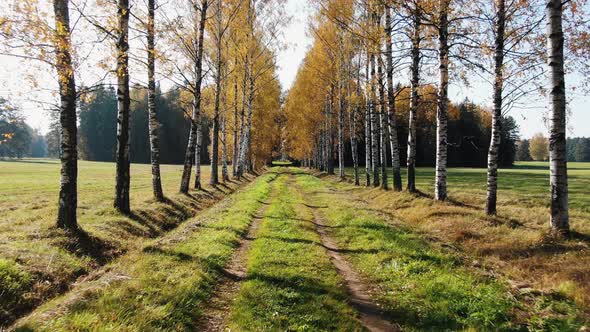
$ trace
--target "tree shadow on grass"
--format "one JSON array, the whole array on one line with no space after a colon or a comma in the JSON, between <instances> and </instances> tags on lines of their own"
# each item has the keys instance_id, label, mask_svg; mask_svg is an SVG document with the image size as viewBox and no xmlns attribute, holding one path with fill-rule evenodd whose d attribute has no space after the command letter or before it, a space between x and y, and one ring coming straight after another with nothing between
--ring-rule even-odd
<instances>
[{"instance_id":1,"label":"tree shadow on grass","mask_svg":"<svg viewBox=\"0 0 590 332\"><path fill-rule=\"evenodd\" d=\"M211 185L214 189L222 193L223 194L230 194L234 192L234 191L231 187L226 184L222 183L219 183L215 185Z\"/></svg>"},{"instance_id":2,"label":"tree shadow on grass","mask_svg":"<svg viewBox=\"0 0 590 332\"><path fill-rule=\"evenodd\" d=\"M324 283L316 278L311 278L305 275L300 274L284 275L279 276L256 271L247 275L246 281L255 283L256 287L250 289L255 291L251 294L247 294L243 297L249 301L255 301L250 305L255 306L261 305L255 290L267 288L270 290L275 289L280 289L279 293L292 294L296 294L294 298L289 298L288 307L281 309L293 316L309 316L313 314L310 310L321 310L320 319L314 321L313 329L329 331L338 329L339 321L343 320L341 308L333 304L347 302L355 307L357 311L364 313L368 312L370 308L364 308L357 303L353 302L342 285L333 285ZM388 321L395 322L395 318L379 310L379 314ZM308 305L319 300L323 302L321 308ZM288 330L290 326L273 326L273 329L280 330ZM278 320L276 323L281 324ZM326 297L329 298L326 302Z\"/></svg>"},{"instance_id":3,"label":"tree shadow on grass","mask_svg":"<svg viewBox=\"0 0 590 332\"><path fill-rule=\"evenodd\" d=\"M480 251L481 255L497 256L505 260L515 259L548 257L565 254L572 252L578 252L586 248L588 246L582 246L573 244L569 245L565 242L549 242L547 243L542 243L530 246L516 248L512 246L506 246L495 248L485 248Z\"/></svg>"},{"instance_id":4,"label":"tree shadow on grass","mask_svg":"<svg viewBox=\"0 0 590 332\"><path fill-rule=\"evenodd\" d=\"M57 246L79 257L88 257L98 264L103 265L124 253L124 250L123 250L112 243L90 234L80 228L73 230L62 230L55 227L50 229L49 236L55 239Z\"/></svg>"},{"instance_id":5,"label":"tree shadow on grass","mask_svg":"<svg viewBox=\"0 0 590 332\"><path fill-rule=\"evenodd\" d=\"M133 211L128 215L130 219L147 228L147 237L153 238L178 227L185 220L194 216L196 212L201 210L205 207L198 197L191 194L182 196L189 198L178 201L174 201L166 197L163 203L156 208L143 210L141 209Z\"/></svg>"},{"instance_id":6,"label":"tree shadow on grass","mask_svg":"<svg viewBox=\"0 0 590 332\"><path fill-rule=\"evenodd\" d=\"M511 168L509 169L522 170L549 170L549 165L530 165L526 164L520 165L516 164L518 165L515 165Z\"/></svg>"},{"instance_id":7,"label":"tree shadow on grass","mask_svg":"<svg viewBox=\"0 0 590 332\"><path fill-rule=\"evenodd\" d=\"M345 254L375 254L380 252L381 250L377 248L369 249L353 249L335 248L327 246L320 242L306 239L298 238L294 238L275 236L261 236L257 239L264 239L278 241L291 244L304 244L320 246L325 249L334 252Z\"/></svg>"},{"instance_id":8,"label":"tree shadow on grass","mask_svg":"<svg viewBox=\"0 0 590 332\"><path fill-rule=\"evenodd\" d=\"M181 262L190 263L188 262L196 263L204 267L204 270L208 271L212 271L215 275L219 275L237 281L245 279L227 270L226 267L230 258L217 255L211 255L204 257L195 256L180 252L162 248L158 246L148 246L143 249L144 253L167 256L172 258ZM238 245L239 241L229 241L228 243L224 243L224 245L235 247ZM219 280L215 276L210 280Z\"/></svg>"}]
</instances>

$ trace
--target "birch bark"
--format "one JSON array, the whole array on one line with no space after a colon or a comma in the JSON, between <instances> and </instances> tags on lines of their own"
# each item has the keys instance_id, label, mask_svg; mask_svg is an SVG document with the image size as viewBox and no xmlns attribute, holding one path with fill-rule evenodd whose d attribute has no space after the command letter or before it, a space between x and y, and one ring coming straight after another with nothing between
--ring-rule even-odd
<instances>
[{"instance_id":1,"label":"birch bark","mask_svg":"<svg viewBox=\"0 0 590 332\"><path fill-rule=\"evenodd\" d=\"M129 70L128 66L129 56L128 52L129 48L128 40L129 22L129 0L119 0L117 7L117 35L117 40L116 44L117 54L117 106L118 110L117 119L116 175L116 183L114 205L116 209L125 214L130 214L129 192L130 188L130 159L129 155L130 139L130 103L129 80Z\"/></svg>"},{"instance_id":2,"label":"birch bark","mask_svg":"<svg viewBox=\"0 0 590 332\"><path fill-rule=\"evenodd\" d=\"M77 159L76 94L77 96L71 52L71 39L68 0L53 0L56 30L55 46L56 52L56 68L58 77L60 100L60 124L61 130L60 134L61 148L60 158L61 162L60 183L58 206L57 226L63 229L77 229L77 176L78 172Z\"/></svg>"},{"instance_id":3,"label":"birch bark","mask_svg":"<svg viewBox=\"0 0 590 332\"><path fill-rule=\"evenodd\" d=\"M195 48L197 50L194 67L195 75L195 83L193 87L193 111L191 120L191 124L188 143L186 151L183 172L181 179L180 193L188 193L193 162L196 165L197 173L200 169L199 164L200 154L198 150L200 132L201 100L202 68L203 48L206 17L208 6L208 0L202 0L201 4L199 21L195 25L197 26L195 30L196 35ZM195 180L195 186L201 181L198 173ZM195 3L195 11L198 12L198 9Z\"/></svg>"},{"instance_id":4,"label":"birch bark","mask_svg":"<svg viewBox=\"0 0 590 332\"><path fill-rule=\"evenodd\" d=\"M155 73L155 0L148 0L147 54L148 64L148 114L149 118L148 125L150 148L152 179L152 186L154 198L160 202L164 201L164 196L161 183L160 160L160 153L158 132L160 125L157 118L155 96L156 92Z\"/></svg>"},{"instance_id":5,"label":"birch bark","mask_svg":"<svg viewBox=\"0 0 590 332\"><path fill-rule=\"evenodd\" d=\"M495 47L494 64L495 62L494 100L494 106L492 114L492 125L491 140L488 155L487 186L486 214L494 216L497 212L497 191L498 169L498 156L501 139L501 130L503 81L505 25L506 10L505 9L505 0L496 0L497 9L495 27L496 33L494 49Z\"/></svg>"},{"instance_id":6,"label":"birch bark","mask_svg":"<svg viewBox=\"0 0 590 332\"><path fill-rule=\"evenodd\" d=\"M566 149L566 99L564 65L564 38L562 22L563 4L561 0L548 0L546 7L548 43L548 54L550 105L550 124L549 147L550 171L551 201L551 211L550 224L553 231L565 235L570 233L568 203L568 183Z\"/></svg>"}]
</instances>

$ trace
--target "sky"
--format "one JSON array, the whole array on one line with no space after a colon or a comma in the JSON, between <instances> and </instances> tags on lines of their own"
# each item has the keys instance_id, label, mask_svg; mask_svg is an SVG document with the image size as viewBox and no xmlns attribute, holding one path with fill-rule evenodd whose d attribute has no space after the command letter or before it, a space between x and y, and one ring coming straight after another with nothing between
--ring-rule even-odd
<instances>
[{"instance_id":1,"label":"sky","mask_svg":"<svg viewBox=\"0 0 590 332\"><path fill-rule=\"evenodd\" d=\"M45 91L44 87L51 87L56 85L48 68L30 68L14 58L0 55L0 96L7 98L12 101L23 109L27 122L34 128L40 129L42 133L47 131L49 123L47 105L40 104L31 100L49 100L53 98L49 90ZM313 12L306 0L287 0L286 11L291 17L289 24L284 28L283 36L286 47L280 51L278 55L279 77L284 91L288 90L294 81L299 67L313 40L307 34L308 19ZM543 119L547 116L547 101L544 97L526 99L522 103L524 107L512 109L509 114L515 118L520 127L520 133L525 139L539 132L547 133L547 128ZM590 97L577 94L569 93L568 98L571 113L568 123L568 136L583 136L590 137ZM474 80L470 88L466 88L457 84L451 84L449 98L456 102L468 98L477 103L487 106L491 106L492 86L484 82ZM28 76L36 76L41 86L34 89L22 78Z\"/></svg>"}]
</instances>

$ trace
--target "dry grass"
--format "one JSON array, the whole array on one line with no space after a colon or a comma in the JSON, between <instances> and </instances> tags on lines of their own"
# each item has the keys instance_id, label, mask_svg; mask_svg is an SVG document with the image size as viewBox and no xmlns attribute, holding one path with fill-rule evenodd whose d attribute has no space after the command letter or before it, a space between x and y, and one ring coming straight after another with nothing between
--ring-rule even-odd
<instances>
[{"instance_id":1,"label":"dry grass","mask_svg":"<svg viewBox=\"0 0 590 332\"><path fill-rule=\"evenodd\" d=\"M8 294L12 302L0 301L0 321L8 323L49 298L66 291L74 281L124 253L138 247L145 239L160 236L236 189L240 183L234 182L214 187L208 186L210 172L208 167L203 167L203 190L191 192L187 195L178 194L178 188L182 170L181 166L163 165L162 170L163 187L168 200L164 203L154 202L151 190L151 169L149 165L131 165L131 216L122 215L112 208L114 190L115 168L113 163L79 162L79 224L83 231L76 234L68 234L55 228L59 179L59 162L54 160L31 159L18 161L0 161L0 186L4 192L0 199L0 280L0 294ZM6 280L12 280L11 288L7 289Z\"/></svg>"},{"instance_id":2,"label":"dry grass","mask_svg":"<svg viewBox=\"0 0 590 332\"><path fill-rule=\"evenodd\" d=\"M504 275L519 293L540 292L556 295L563 295L574 300L590 316L590 197L587 192L590 185L590 164L572 164L570 172L571 225L574 232L571 239L557 240L548 235L548 171L544 164L528 163L511 170L501 170L501 176L497 217L487 217L483 211L485 204L485 170L473 169L451 169L449 175L449 185L450 201L442 203L432 201L433 169L418 169L418 188L421 194L387 192L377 189L367 189L360 192L360 196L370 208L389 216L391 220L400 222L420 231L426 237L445 246L456 248L472 259L472 264L483 267L496 274Z\"/></svg>"}]
</instances>

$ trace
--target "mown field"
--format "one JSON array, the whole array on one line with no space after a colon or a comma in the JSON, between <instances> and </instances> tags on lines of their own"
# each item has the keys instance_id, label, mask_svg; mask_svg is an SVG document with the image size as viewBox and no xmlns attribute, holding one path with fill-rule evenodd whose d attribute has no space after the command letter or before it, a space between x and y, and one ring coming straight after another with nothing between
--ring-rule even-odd
<instances>
[{"instance_id":1,"label":"mown field","mask_svg":"<svg viewBox=\"0 0 590 332\"><path fill-rule=\"evenodd\" d=\"M14 160L0 160L0 241L0 322L8 323L45 300L67 290L70 284L82 276L86 276L114 258L135 248L146 239L155 238L178 226L182 222L237 188L238 183L234 182L212 188L208 184L210 171L207 166L202 168L204 191L191 191L189 195L178 194L182 166L163 165L162 170L163 189L168 199L167 203L157 203L152 199L151 184L151 169L149 165L131 165L131 216L122 215L112 208L115 180L115 168L113 163L79 162L79 179L78 214L79 224L83 231L74 238L54 228L57 210L57 198L59 187L59 164L58 160L38 159Z\"/></svg>"},{"instance_id":2,"label":"mown field","mask_svg":"<svg viewBox=\"0 0 590 332\"><path fill-rule=\"evenodd\" d=\"M114 164L80 162L80 226L86 231L73 240L53 228L58 181L58 163L48 160L0 161L0 182L6 194L0 197L0 314L10 321L53 297L19 324L25 330L70 331L89 330L164 331L195 330L207 325L210 301L217 294L219 284L231 280L235 285L225 297L232 300L222 306L223 326L236 331L282 330L314 331L363 330L358 311L344 287L346 277L331 264L330 251L338 252L358 274L387 319L404 330L445 330L576 331L589 323L590 311L590 164L570 164L571 221L574 232L571 239L556 240L548 236L548 169L545 163L525 163L500 172L499 216L489 218L482 212L485 200L485 169L451 169L449 173L450 202L438 203L432 200L433 169L418 169L418 195L355 186L336 177L289 167L276 167L232 195L239 183L196 191L187 196L176 193L181 170L179 166L163 166L164 189L170 202L157 205L151 198L149 165L132 165L132 217L121 216L111 207L114 182ZM243 259L245 278L229 277L226 268L249 231L254 219L260 222ZM318 230L319 218L338 249L326 245ZM202 210L223 198L228 197L208 210ZM205 166L203 184L207 183L208 170Z\"/></svg>"}]
</instances>

